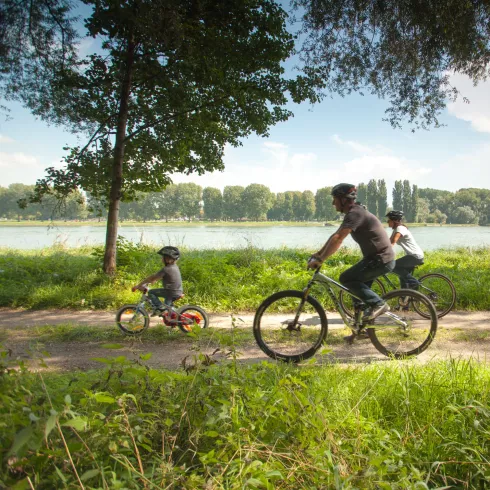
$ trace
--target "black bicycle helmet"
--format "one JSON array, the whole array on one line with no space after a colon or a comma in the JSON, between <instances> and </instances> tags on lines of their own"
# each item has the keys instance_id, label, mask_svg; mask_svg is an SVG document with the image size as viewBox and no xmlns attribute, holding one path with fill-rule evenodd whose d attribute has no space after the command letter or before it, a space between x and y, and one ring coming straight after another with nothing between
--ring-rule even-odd
<instances>
[{"instance_id":1,"label":"black bicycle helmet","mask_svg":"<svg viewBox=\"0 0 490 490\"><path fill-rule=\"evenodd\" d=\"M357 189L355 185L346 183L341 183L334 186L331 191L331 195L334 197L348 198L354 200L357 198Z\"/></svg>"},{"instance_id":2,"label":"black bicycle helmet","mask_svg":"<svg viewBox=\"0 0 490 490\"><path fill-rule=\"evenodd\" d=\"M388 218L391 220L396 221L401 221L404 215L403 211L391 210L393 211L388 212L386 216Z\"/></svg>"},{"instance_id":3,"label":"black bicycle helmet","mask_svg":"<svg viewBox=\"0 0 490 490\"><path fill-rule=\"evenodd\" d=\"M164 256L168 256L174 260L178 260L180 257L180 252L178 248L173 246L165 246L157 252L160 255Z\"/></svg>"}]
</instances>

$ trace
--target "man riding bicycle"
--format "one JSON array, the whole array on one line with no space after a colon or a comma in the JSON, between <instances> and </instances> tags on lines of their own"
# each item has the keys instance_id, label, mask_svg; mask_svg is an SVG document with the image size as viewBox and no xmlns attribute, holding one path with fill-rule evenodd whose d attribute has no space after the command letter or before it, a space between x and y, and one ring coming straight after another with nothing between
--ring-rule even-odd
<instances>
[{"instance_id":1,"label":"man riding bicycle","mask_svg":"<svg viewBox=\"0 0 490 490\"><path fill-rule=\"evenodd\" d=\"M364 322L371 320L389 310L389 306L370 288L374 279L393 270L395 266L395 255L388 237L379 219L357 201L357 189L353 184L341 183L332 188L333 204L337 211L345 215L342 223L337 231L332 235L318 252L310 257L308 264L308 268L317 268L329 257L337 251L346 237L350 234L360 247L363 256L362 260L341 274L338 280L367 305L363 315ZM344 338L351 344L356 337L356 333Z\"/></svg>"}]
</instances>

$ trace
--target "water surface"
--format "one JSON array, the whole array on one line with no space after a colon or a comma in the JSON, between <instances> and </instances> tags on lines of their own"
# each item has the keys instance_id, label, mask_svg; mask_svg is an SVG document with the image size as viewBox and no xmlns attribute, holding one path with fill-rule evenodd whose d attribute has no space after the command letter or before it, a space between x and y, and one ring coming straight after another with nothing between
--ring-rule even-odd
<instances>
[{"instance_id":1,"label":"water surface","mask_svg":"<svg viewBox=\"0 0 490 490\"><path fill-rule=\"evenodd\" d=\"M118 234L134 242L142 242L158 246L169 244L197 249L243 248L248 245L266 249L283 247L316 249L320 247L336 229L335 227L313 226L249 226L245 227L229 226L208 226L201 224L191 224L183 226L157 225L141 225L121 226ZM105 227L86 224L78 226L62 226L51 228L39 226L0 226L0 247L9 247L23 249L38 249L60 243L73 247L105 243ZM490 227L472 226L468 227L438 226L436 227L412 227L411 230L416 240L424 250L463 246L477 247L490 245ZM357 246L349 236L344 243L351 248ZM386 228L387 233L391 233L391 229Z\"/></svg>"}]
</instances>

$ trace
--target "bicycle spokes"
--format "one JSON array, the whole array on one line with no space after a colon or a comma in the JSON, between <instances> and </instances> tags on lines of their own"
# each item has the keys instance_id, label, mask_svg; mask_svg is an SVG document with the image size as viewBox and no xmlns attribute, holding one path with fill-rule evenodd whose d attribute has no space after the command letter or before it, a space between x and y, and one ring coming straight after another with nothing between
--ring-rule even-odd
<instances>
[{"instance_id":1,"label":"bicycle spokes","mask_svg":"<svg viewBox=\"0 0 490 490\"><path fill-rule=\"evenodd\" d=\"M262 349L273 358L296 362L309 357L318 349L326 334L327 327L325 314L318 302L310 297L305 299L302 293L298 291L286 291L276 294L267 299L259 308L254 323L254 334Z\"/></svg>"},{"instance_id":2,"label":"bicycle spokes","mask_svg":"<svg viewBox=\"0 0 490 490\"><path fill-rule=\"evenodd\" d=\"M391 355L398 358L406 356L416 355L424 350L431 342L435 334L437 326L437 317L434 307L425 296L415 291L397 290L386 294L384 298L391 309L378 317L366 328L371 329L369 333L372 341L376 348L386 355ZM418 310L424 311L429 318L422 316Z\"/></svg>"}]
</instances>

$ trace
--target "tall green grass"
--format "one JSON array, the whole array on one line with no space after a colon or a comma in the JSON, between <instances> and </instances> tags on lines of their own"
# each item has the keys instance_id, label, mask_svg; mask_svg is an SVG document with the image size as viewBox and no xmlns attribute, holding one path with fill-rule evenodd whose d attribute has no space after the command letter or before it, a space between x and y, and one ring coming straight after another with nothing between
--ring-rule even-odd
<instances>
[{"instance_id":1,"label":"tall green grass","mask_svg":"<svg viewBox=\"0 0 490 490\"><path fill-rule=\"evenodd\" d=\"M406 489L450 488L473 489L486 488L490 475L490 367L471 361L456 360L419 365L406 362L391 362L351 367L306 365L299 368L265 362L253 365L226 364L206 366L185 373L153 370L144 366L144 355L138 364L130 364L122 357L116 357L105 372L75 373L63 376L34 374L27 371L1 369L0 378L0 487L16 489L86 488L279 489Z\"/></svg>"},{"instance_id":2,"label":"tall green grass","mask_svg":"<svg viewBox=\"0 0 490 490\"><path fill-rule=\"evenodd\" d=\"M130 292L130 287L161 267L161 261L153 248L121 241L118 251L118 272L114 278L107 278L100 269L103 252L101 247L84 247L75 249L56 247L35 251L25 251L9 249L0 249L0 306L39 308L112 309L126 303L134 302L139 296ZM185 301L201 305L212 312L253 311L264 298L277 291L284 289L303 289L312 273L306 271L306 258L314 251L282 248L274 250L263 250L249 247L244 249L222 250L183 250L183 256L179 263L184 281ZM466 310L490 310L490 248L459 248L427 252L425 264L416 272L421 275L428 272L440 272L449 276L454 283L458 294L456 308ZM323 271L335 278L360 258L358 253L343 248L328 261ZM326 308L333 308L327 300Z\"/></svg>"}]
</instances>

